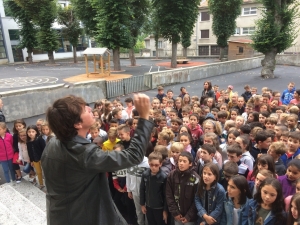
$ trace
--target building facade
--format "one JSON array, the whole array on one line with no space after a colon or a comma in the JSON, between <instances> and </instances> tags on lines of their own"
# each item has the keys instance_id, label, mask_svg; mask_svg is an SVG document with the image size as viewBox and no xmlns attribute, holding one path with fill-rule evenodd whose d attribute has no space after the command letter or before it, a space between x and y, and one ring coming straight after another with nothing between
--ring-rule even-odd
<instances>
[{"instance_id":1,"label":"building facade","mask_svg":"<svg viewBox=\"0 0 300 225\"><path fill-rule=\"evenodd\" d=\"M212 30L212 16L213 15L209 14L208 1L206 0L202 0L199 9L199 14L196 23L194 27L194 33L191 38L191 45L188 49L188 56L204 56L208 57L220 55L220 49L216 44L217 39ZM230 37L228 41L233 41L243 39L251 39L250 35L254 32L255 28L255 21L259 19L261 15L262 9L262 5L256 1L252 0L243 0L240 16L236 20L236 29L235 34ZM167 41L161 38L160 37L158 44L159 48L160 56L166 56L171 55L171 44ZM154 37L150 36L145 39L145 45L152 57L156 55L155 47L155 42ZM295 39L295 46L291 48L286 50L288 52L300 52L300 47L294 47L300 44L300 36L299 34L296 40ZM177 54L180 55L182 54L182 47L179 43Z\"/></svg>"},{"instance_id":2,"label":"building facade","mask_svg":"<svg viewBox=\"0 0 300 225\"><path fill-rule=\"evenodd\" d=\"M6 63L8 62L7 55L6 47L3 33L3 29L1 16L2 12L0 10L0 64Z\"/></svg>"},{"instance_id":3,"label":"building facade","mask_svg":"<svg viewBox=\"0 0 300 225\"><path fill-rule=\"evenodd\" d=\"M2 32L3 36L1 41L1 27L0 30L0 64L1 62L1 55L3 50L1 44L3 41L3 45L6 46L6 61L2 59L2 63L7 63L22 62L27 61L27 49L21 49L17 47L20 41L20 37L18 33L20 29L19 25L16 22L9 14L5 8L3 4L3 0L0 0L0 12L2 23ZM53 23L53 28L58 31L58 36L59 48L54 53L54 59L72 58L73 54L72 52L73 48L70 42L61 35L61 26L57 22ZM77 49L77 56L81 56L81 52L88 47L92 45L90 40L86 36L81 36L79 42ZM33 51L33 61L48 60L47 52L42 51L41 49L35 48ZM59 0L58 3L63 7L70 5L70 1L64 0Z\"/></svg>"}]
</instances>

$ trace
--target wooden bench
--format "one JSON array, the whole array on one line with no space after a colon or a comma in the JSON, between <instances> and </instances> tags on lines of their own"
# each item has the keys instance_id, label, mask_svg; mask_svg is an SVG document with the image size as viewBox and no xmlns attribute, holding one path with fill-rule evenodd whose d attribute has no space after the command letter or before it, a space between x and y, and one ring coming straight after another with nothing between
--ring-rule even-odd
<instances>
[{"instance_id":1,"label":"wooden bench","mask_svg":"<svg viewBox=\"0 0 300 225\"><path fill-rule=\"evenodd\" d=\"M177 64L185 64L189 62L191 60L187 59L177 59L176 62L177 60Z\"/></svg>"}]
</instances>

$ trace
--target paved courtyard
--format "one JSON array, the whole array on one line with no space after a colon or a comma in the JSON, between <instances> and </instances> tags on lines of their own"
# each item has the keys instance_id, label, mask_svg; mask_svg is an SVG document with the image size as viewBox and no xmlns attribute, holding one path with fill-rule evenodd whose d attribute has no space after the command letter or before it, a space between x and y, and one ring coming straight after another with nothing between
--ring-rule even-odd
<instances>
[{"instance_id":1,"label":"paved courtyard","mask_svg":"<svg viewBox=\"0 0 300 225\"><path fill-rule=\"evenodd\" d=\"M68 83L63 79L85 73L85 62L80 62L76 64L68 62L63 62L57 61L58 66L46 66L47 62L43 62L31 64L23 63L25 64L7 65L0 65L0 92L15 90L22 88L45 86L49 86L55 84ZM130 61L126 59L122 59L121 62L122 71L118 73L112 73L111 76L118 74L129 74L134 76L141 75L147 72L152 71L165 70L165 67L160 65L160 63L166 63L170 62L170 59L157 60L145 59L137 59L137 67L130 67ZM216 62L216 59L192 59L190 63L194 65L194 62L202 62L203 64ZM89 62L89 72L93 71L93 62ZM178 66L180 69L180 64Z\"/></svg>"}]
</instances>

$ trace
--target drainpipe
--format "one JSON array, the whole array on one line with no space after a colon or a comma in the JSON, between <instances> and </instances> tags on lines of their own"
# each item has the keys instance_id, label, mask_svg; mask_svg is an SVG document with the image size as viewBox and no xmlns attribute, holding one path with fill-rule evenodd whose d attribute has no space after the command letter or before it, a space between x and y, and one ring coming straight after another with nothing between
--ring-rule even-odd
<instances>
[{"instance_id":1,"label":"drainpipe","mask_svg":"<svg viewBox=\"0 0 300 225\"><path fill-rule=\"evenodd\" d=\"M200 12L199 12L197 17L196 28L196 56L199 56L199 50L198 47L199 49L198 44L198 35L199 31L198 30L199 22L199 18Z\"/></svg>"}]
</instances>

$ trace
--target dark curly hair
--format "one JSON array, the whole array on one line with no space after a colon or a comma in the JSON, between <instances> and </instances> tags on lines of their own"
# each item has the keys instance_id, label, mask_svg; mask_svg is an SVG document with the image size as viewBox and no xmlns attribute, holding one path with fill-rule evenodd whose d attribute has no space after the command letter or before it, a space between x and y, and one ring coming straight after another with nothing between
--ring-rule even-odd
<instances>
[{"instance_id":1,"label":"dark curly hair","mask_svg":"<svg viewBox=\"0 0 300 225\"><path fill-rule=\"evenodd\" d=\"M51 107L49 107L46 113L47 120L50 128L56 136L60 141L66 141L70 140L78 134L77 129L73 125L82 122L81 115L84 109L86 102L82 98L71 95L66 97L56 100Z\"/></svg>"}]
</instances>

